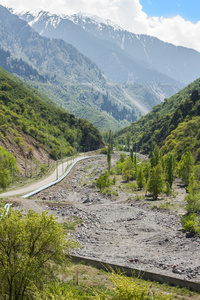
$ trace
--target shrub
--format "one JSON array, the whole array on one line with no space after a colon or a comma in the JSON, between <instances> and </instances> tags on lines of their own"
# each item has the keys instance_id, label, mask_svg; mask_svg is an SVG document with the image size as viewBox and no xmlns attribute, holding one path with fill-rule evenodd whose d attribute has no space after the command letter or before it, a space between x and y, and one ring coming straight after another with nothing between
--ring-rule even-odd
<instances>
[{"instance_id":1,"label":"shrub","mask_svg":"<svg viewBox=\"0 0 200 300\"><path fill-rule=\"evenodd\" d=\"M181 218L181 222L185 231L189 232L193 234L197 233L200 234L200 223L196 214L194 213L189 215L184 216Z\"/></svg>"},{"instance_id":2,"label":"shrub","mask_svg":"<svg viewBox=\"0 0 200 300\"><path fill-rule=\"evenodd\" d=\"M59 272L60 268L66 263L66 253L69 253L69 250L74 248L78 245L65 236L62 226L57 223L56 219L52 215L48 217L46 212L40 214L29 211L27 215L23 216L22 212L10 210L8 214L2 213L0 224L0 258L1 256L0 265L0 293L3 297L3 299L32 299L34 287L41 289L47 280L54 281Z\"/></svg>"},{"instance_id":3,"label":"shrub","mask_svg":"<svg viewBox=\"0 0 200 300\"><path fill-rule=\"evenodd\" d=\"M135 177L135 172L133 162L132 162L130 157L126 159L123 164L122 171L122 176L123 180L128 181L133 180Z\"/></svg>"},{"instance_id":4,"label":"shrub","mask_svg":"<svg viewBox=\"0 0 200 300\"><path fill-rule=\"evenodd\" d=\"M173 295L165 295L159 292L160 293L155 294L151 292L150 288L150 284L144 285L130 278L120 275L116 274L112 274L112 275L108 277L110 278L114 285L114 290L118 297L117 299L129 300L136 299L141 300L145 299L164 300L169 300L173 299Z\"/></svg>"},{"instance_id":5,"label":"shrub","mask_svg":"<svg viewBox=\"0 0 200 300\"><path fill-rule=\"evenodd\" d=\"M17 134L15 138L14 139L14 140L18 146L19 146L22 150L24 146L24 142L22 136L19 134Z\"/></svg>"},{"instance_id":6,"label":"shrub","mask_svg":"<svg viewBox=\"0 0 200 300\"><path fill-rule=\"evenodd\" d=\"M106 170L105 174L99 176L99 177L96 181L96 185L100 190L100 192L103 188L104 190L105 188L110 186L111 185L111 181L110 181L108 172Z\"/></svg>"},{"instance_id":7,"label":"shrub","mask_svg":"<svg viewBox=\"0 0 200 300\"><path fill-rule=\"evenodd\" d=\"M115 169L113 168L111 168L110 173L111 175L115 175L116 173Z\"/></svg>"},{"instance_id":8,"label":"shrub","mask_svg":"<svg viewBox=\"0 0 200 300\"><path fill-rule=\"evenodd\" d=\"M100 154L104 154L107 155L108 149L106 148L101 148L100 153Z\"/></svg>"},{"instance_id":9,"label":"shrub","mask_svg":"<svg viewBox=\"0 0 200 300\"><path fill-rule=\"evenodd\" d=\"M133 182L130 182L126 184L126 188L131 190L132 192L136 191L138 187L137 183Z\"/></svg>"},{"instance_id":10,"label":"shrub","mask_svg":"<svg viewBox=\"0 0 200 300\"><path fill-rule=\"evenodd\" d=\"M200 212L200 193L194 195L190 194L185 197L186 203L186 208L187 212L191 214L191 213L195 213Z\"/></svg>"},{"instance_id":11,"label":"shrub","mask_svg":"<svg viewBox=\"0 0 200 300\"><path fill-rule=\"evenodd\" d=\"M116 177L114 175L112 182L113 185L117 184L116 183Z\"/></svg>"}]
</instances>

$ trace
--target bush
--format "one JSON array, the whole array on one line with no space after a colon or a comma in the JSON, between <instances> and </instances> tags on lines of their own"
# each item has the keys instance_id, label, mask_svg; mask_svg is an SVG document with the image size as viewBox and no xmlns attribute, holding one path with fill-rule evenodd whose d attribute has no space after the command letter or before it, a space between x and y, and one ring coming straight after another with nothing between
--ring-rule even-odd
<instances>
[{"instance_id":1,"label":"bush","mask_svg":"<svg viewBox=\"0 0 200 300\"><path fill-rule=\"evenodd\" d=\"M135 173L134 166L133 162L132 162L130 157L128 158L123 162L122 171L122 176L123 180L128 181L133 180L135 177Z\"/></svg>"},{"instance_id":2,"label":"bush","mask_svg":"<svg viewBox=\"0 0 200 300\"><path fill-rule=\"evenodd\" d=\"M115 175L116 173L115 169L113 168L111 168L110 173L110 175Z\"/></svg>"},{"instance_id":3,"label":"bush","mask_svg":"<svg viewBox=\"0 0 200 300\"><path fill-rule=\"evenodd\" d=\"M116 183L116 176L114 176L112 182L113 185L117 184Z\"/></svg>"},{"instance_id":4,"label":"bush","mask_svg":"<svg viewBox=\"0 0 200 300\"><path fill-rule=\"evenodd\" d=\"M136 299L141 300L145 299L164 300L169 300L173 299L173 295L165 295L161 293L152 293L150 289L150 284L146 285L141 284L134 280L130 278L120 275L116 274L112 274L112 275L108 277L110 278L114 285L114 290L118 297L117 299L129 300Z\"/></svg>"},{"instance_id":5,"label":"bush","mask_svg":"<svg viewBox=\"0 0 200 300\"><path fill-rule=\"evenodd\" d=\"M186 201L186 208L187 212L191 214L194 213L200 212L200 193L193 195L191 194L187 195L185 199Z\"/></svg>"},{"instance_id":6,"label":"bush","mask_svg":"<svg viewBox=\"0 0 200 300\"><path fill-rule=\"evenodd\" d=\"M123 163L121 162L117 162L116 167L116 172L119 176L120 175L122 174Z\"/></svg>"},{"instance_id":7,"label":"bush","mask_svg":"<svg viewBox=\"0 0 200 300\"><path fill-rule=\"evenodd\" d=\"M101 190L106 188L110 186L111 185L111 181L110 181L108 172L105 172L105 174L99 176L99 177L96 181L96 185L100 190L101 192Z\"/></svg>"},{"instance_id":8,"label":"bush","mask_svg":"<svg viewBox=\"0 0 200 300\"><path fill-rule=\"evenodd\" d=\"M108 149L106 148L101 148L100 153L100 154L104 154L107 155L108 151Z\"/></svg>"},{"instance_id":9,"label":"bush","mask_svg":"<svg viewBox=\"0 0 200 300\"><path fill-rule=\"evenodd\" d=\"M130 182L126 184L126 188L131 190L132 192L136 191L138 187L137 183L133 182Z\"/></svg>"},{"instance_id":10,"label":"bush","mask_svg":"<svg viewBox=\"0 0 200 300\"><path fill-rule=\"evenodd\" d=\"M185 231L188 232L192 233L193 234L200 234L200 221L196 214L194 213L189 215L184 216L181 218L181 222Z\"/></svg>"},{"instance_id":11,"label":"bush","mask_svg":"<svg viewBox=\"0 0 200 300\"><path fill-rule=\"evenodd\" d=\"M33 299L33 291L35 287L41 289L47 280L54 281L59 271L61 266L65 267L66 261L66 253L69 253L69 250L76 247L76 243L71 241L70 238L65 236L62 226L57 223L56 219L52 215L48 217L46 212L40 214L29 211L27 215L23 216L22 212L10 210L6 215L5 210L1 212L0 229L0 279L0 293L3 297L3 299L9 299L13 300L18 299Z\"/></svg>"},{"instance_id":12,"label":"bush","mask_svg":"<svg viewBox=\"0 0 200 300\"><path fill-rule=\"evenodd\" d=\"M14 139L14 140L18 146L19 146L22 150L24 146L24 142L22 136L19 134L17 134L15 138Z\"/></svg>"}]
</instances>

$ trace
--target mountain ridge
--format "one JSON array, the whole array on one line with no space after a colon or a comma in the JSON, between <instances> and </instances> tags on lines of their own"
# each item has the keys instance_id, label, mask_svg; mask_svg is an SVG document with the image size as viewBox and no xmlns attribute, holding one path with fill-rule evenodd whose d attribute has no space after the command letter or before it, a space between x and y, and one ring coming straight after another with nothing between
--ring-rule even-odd
<instances>
[{"instance_id":1,"label":"mountain ridge","mask_svg":"<svg viewBox=\"0 0 200 300\"><path fill-rule=\"evenodd\" d=\"M134 151L139 150L147 154L152 148L153 143L157 144L165 154L170 151L175 152L179 159L184 152L188 149L192 151L195 158L199 161L200 159L200 82L200 78L197 79L178 93L173 96L169 99L167 99L161 104L156 105L151 112L129 126L119 131L116 135L120 143L124 143L128 132L131 132Z\"/></svg>"},{"instance_id":2,"label":"mountain ridge","mask_svg":"<svg viewBox=\"0 0 200 300\"><path fill-rule=\"evenodd\" d=\"M0 46L5 50L10 52L12 56L27 63L47 80L44 82L30 79L22 76L23 80L39 89L54 101L64 108L78 117L85 118L92 120L93 124L102 130L112 129L114 131L126 126L132 121L136 120L141 116L142 112L128 99L120 86L109 80L91 60L76 50L76 48L62 40L58 39L50 39L41 36L35 31L24 21L17 16L13 15L7 10L0 5ZM149 94L152 100L151 105L144 103L149 111L153 105L161 102L159 94L155 96L155 92L149 87L144 86L139 88L144 90L146 94ZM143 101L142 97L137 98L137 93L129 95L139 102ZM111 103L116 112L114 117L110 108ZM105 105L106 100L107 108Z\"/></svg>"},{"instance_id":3,"label":"mountain ridge","mask_svg":"<svg viewBox=\"0 0 200 300\"><path fill-rule=\"evenodd\" d=\"M61 146L63 156L72 155L78 150L83 151L96 150L104 145L102 138L98 130L87 120L83 120L76 118L71 114L65 111L49 99L39 93L18 78L0 67L0 145L4 147L7 151L14 154L18 162L19 169L24 171L26 158L30 163L32 159L35 164L47 164L48 154L50 154L51 160L61 159Z\"/></svg>"},{"instance_id":4,"label":"mountain ridge","mask_svg":"<svg viewBox=\"0 0 200 300\"><path fill-rule=\"evenodd\" d=\"M107 21L93 19L85 14L71 15L73 16L50 14L47 12L40 11L35 17L31 16L31 12L19 15L20 17L30 22L30 17L34 29L40 33L51 38L56 36L72 43L76 48L94 61L107 76L114 80L114 79L111 73L106 72L105 66L101 65L101 61L97 60L100 59L83 46L85 45L80 45L81 35L86 40L86 44L90 43L90 48L91 46L91 35L93 38L93 42L98 44L103 43L103 47L108 48L111 44L116 47L111 49L120 55L123 55L118 51L123 50L124 55L132 61L139 63L140 67L146 67L168 76L182 83L187 84L199 77L198 68L195 64L195 60L200 67L200 53L195 50L189 48L178 46L168 43L162 41L157 38L151 36L129 32ZM78 29L81 30L79 34L80 41L76 41L75 37L71 37L68 28L66 28L71 25L70 30L75 30L73 36L78 35ZM183 70L185 70L188 69L188 74L184 74ZM187 65L182 67L183 59L185 59L184 63ZM102 55L98 49L96 48L99 56ZM72 24L77 25L76 29ZM196 73L194 75L194 69Z\"/></svg>"}]
</instances>

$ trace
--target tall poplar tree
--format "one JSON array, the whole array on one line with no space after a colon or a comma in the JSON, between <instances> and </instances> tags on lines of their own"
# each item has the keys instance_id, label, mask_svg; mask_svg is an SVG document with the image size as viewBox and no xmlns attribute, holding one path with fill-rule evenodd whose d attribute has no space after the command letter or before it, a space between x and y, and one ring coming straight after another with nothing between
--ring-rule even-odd
<instances>
[{"instance_id":1,"label":"tall poplar tree","mask_svg":"<svg viewBox=\"0 0 200 300\"><path fill-rule=\"evenodd\" d=\"M111 146L109 143L108 147L107 156L108 167L108 171L110 174L111 164Z\"/></svg>"},{"instance_id":2,"label":"tall poplar tree","mask_svg":"<svg viewBox=\"0 0 200 300\"><path fill-rule=\"evenodd\" d=\"M160 164L156 165L158 166L152 168L150 174L150 176L148 186L148 190L151 194L152 192L153 200L157 200L158 195L161 193L163 188L164 184L162 173L162 168Z\"/></svg>"},{"instance_id":3,"label":"tall poplar tree","mask_svg":"<svg viewBox=\"0 0 200 300\"><path fill-rule=\"evenodd\" d=\"M194 159L192 155L191 151L187 151L187 152L183 154L180 161L178 165L178 173L179 177L183 180L184 184L187 185L189 184L189 179L192 173L194 166Z\"/></svg>"},{"instance_id":4,"label":"tall poplar tree","mask_svg":"<svg viewBox=\"0 0 200 300\"><path fill-rule=\"evenodd\" d=\"M165 166L166 180L169 184L170 188L172 188L172 186L174 179L174 172L175 164L175 160L172 153L168 153L165 160Z\"/></svg>"}]
</instances>

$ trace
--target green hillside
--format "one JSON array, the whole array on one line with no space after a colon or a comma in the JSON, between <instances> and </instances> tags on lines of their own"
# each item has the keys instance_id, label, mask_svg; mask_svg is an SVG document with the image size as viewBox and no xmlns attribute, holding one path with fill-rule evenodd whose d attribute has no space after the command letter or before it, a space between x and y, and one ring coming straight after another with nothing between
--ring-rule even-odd
<instances>
[{"instance_id":1,"label":"green hillside","mask_svg":"<svg viewBox=\"0 0 200 300\"><path fill-rule=\"evenodd\" d=\"M74 47L63 40L46 38L40 35L30 27L27 23L11 13L5 8L0 5L0 66L18 77L44 94L66 110L79 118L86 118L101 131L109 130L116 131L127 126L132 122L138 120L143 115L149 112L152 107L161 101L160 93L153 86L129 84L127 85L116 84L104 75L95 63L81 53ZM163 89L160 85L158 89L162 94ZM167 91L163 94L169 94Z\"/></svg>"},{"instance_id":2,"label":"green hillside","mask_svg":"<svg viewBox=\"0 0 200 300\"><path fill-rule=\"evenodd\" d=\"M34 150L42 151L47 153L50 147L50 154L52 159L56 159L60 158L61 148L61 139L62 141L62 152L63 156L74 154L75 149L80 151L93 150L97 149L103 145L102 139L98 130L87 120L82 120L74 117L74 115L68 113L44 96L37 91L22 82L6 71L0 68L0 145L14 154L17 158L30 156L34 155Z\"/></svg>"},{"instance_id":3,"label":"green hillside","mask_svg":"<svg viewBox=\"0 0 200 300\"><path fill-rule=\"evenodd\" d=\"M151 112L136 122L131 124L131 126L124 129L117 134L119 141L125 143L127 132L131 132L131 138L135 149L148 153L151 148L152 142L154 141L162 148L164 152L172 151L176 151L179 157L180 157L184 150L189 147L194 152L198 151L199 146L198 139L198 130L200 127L199 117L200 113L200 79L198 79L181 91L167 100L167 99L161 104L155 106Z\"/></svg>"}]
</instances>

